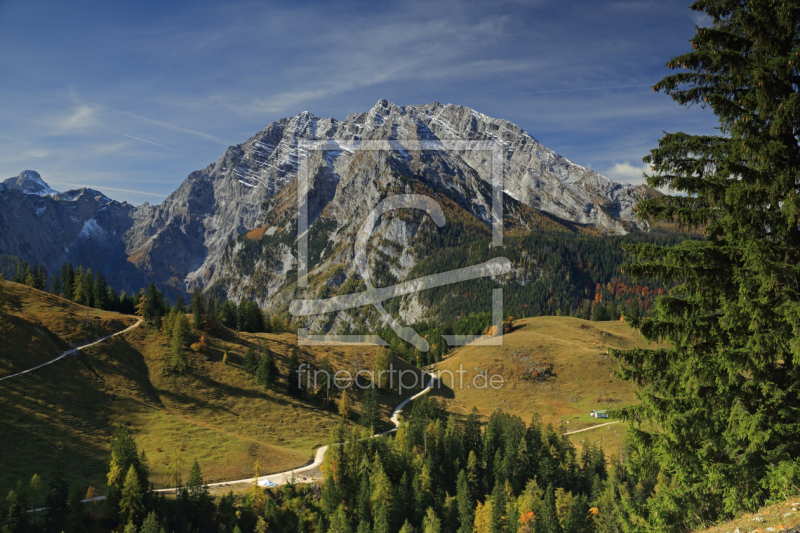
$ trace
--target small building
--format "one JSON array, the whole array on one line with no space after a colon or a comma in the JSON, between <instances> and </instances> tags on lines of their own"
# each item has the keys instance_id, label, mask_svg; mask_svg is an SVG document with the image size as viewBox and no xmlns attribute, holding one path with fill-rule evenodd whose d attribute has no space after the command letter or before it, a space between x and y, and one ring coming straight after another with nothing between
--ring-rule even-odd
<instances>
[{"instance_id":1,"label":"small building","mask_svg":"<svg viewBox=\"0 0 800 533\"><path fill-rule=\"evenodd\" d=\"M600 418L608 418L608 415L606 410L592 410L590 414L591 417Z\"/></svg>"}]
</instances>

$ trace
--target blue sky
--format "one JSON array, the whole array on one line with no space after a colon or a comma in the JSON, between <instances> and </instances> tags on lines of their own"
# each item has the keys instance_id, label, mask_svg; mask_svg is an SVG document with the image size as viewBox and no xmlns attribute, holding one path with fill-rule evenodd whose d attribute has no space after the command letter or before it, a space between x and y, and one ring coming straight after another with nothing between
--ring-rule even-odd
<instances>
[{"instance_id":1,"label":"blue sky","mask_svg":"<svg viewBox=\"0 0 800 533\"><path fill-rule=\"evenodd\" d=\"M670 57L686 52L695 27L708 21L689 10L690 1L593 1L291 2L48 2L0 0L0 178L11 177L26 169L36 170L56 190L88 185L129 203L158 203L192 172L217 160L229 145L241 143L271 122L307 110L319 116L340 118L370 109L381 97L400 105L440 102L469 106L488 115L513 121L559 154L620 181L641 183L642 158L665 130L712 134L717 119L707 110L683 108L648 88L668 72L663 66Z\"/></svg>"}]
</instances>

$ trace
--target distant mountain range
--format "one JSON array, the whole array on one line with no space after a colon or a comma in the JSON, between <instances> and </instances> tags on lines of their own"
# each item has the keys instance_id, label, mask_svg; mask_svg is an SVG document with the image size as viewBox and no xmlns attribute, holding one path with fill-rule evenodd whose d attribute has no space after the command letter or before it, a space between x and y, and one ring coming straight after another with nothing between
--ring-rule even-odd
<instances>
[{"instance_id":1,"label":"distant mountain range","mask_svg":"<svg viewBox=\"0 0 800 533\"><path fill-rule=\"evenodd\" d=\"M114 288L135 291L152 281L171 298L197 287L234 299L245 296L272 310L284 310L291 298L353 289L360 279L350 264L355 233L369 212L387 195L414 192L431 195L443 206L448 223L439 229L421 212L383 216L376 225L370 247L370 261L381 283L402 282L416 264L433 252L490 234L491 170L485 153L455 151L419 152L342 150L309 155L309 249L311 256L309 289L300 291L296 287L297 263L296 242L298 143L304 140L358 141L363 140L439 140L498 141L503 145L504 226L510 235L542 230L611 234L648 230L647 225L634 217L634 207L642 198L659 194L648 187L617 183L554 153L511 122L492 118L466 107L438 104L399 106L381 99L368 112L353 114L342 121L319 118L307 112L274 122L245 142L227 149L217 162L192 173L162 204L134 206L114 201L98 191L86 188L59 193L51 189L35 171L26 171L0 184L0 252L43 264L52 273L65 261L103 271Z\"/></svg>"}]
</instances>

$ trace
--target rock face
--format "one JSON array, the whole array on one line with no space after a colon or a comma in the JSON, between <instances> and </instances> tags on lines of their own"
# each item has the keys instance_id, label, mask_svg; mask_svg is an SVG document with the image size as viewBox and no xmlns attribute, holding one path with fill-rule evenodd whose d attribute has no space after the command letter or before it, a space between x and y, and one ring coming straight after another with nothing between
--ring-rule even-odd
<instances>
[{"instance_id":1,"label":"rock face","mask_svg":"<svg viewBox=\"0 0 800 533\"><path fill-rule=\"evenodd\" d=\"M108 198L99 191L83 188L60 193L51 189L35 171L26 170L17 177L6 180L0 185L0 251L29 261L43 264L50 273L54 273L65 261L108 273L115 271L114 277L119 286L132 287L144 281L138 270L118 261L124 250L122 238L133 222L134 207Z\"/></svg>"},{"instance_id":2,"label":"rock face","mask_svg":"<svg viewBox=\"0 0 800 533\"><path fill-rule=\"evenodd\" d=\"M342 121L320 118L306 112L273 123L240 145L230 147L217 162L191 174L161 205L133 207L115 202L90 189L55 193L32 170L5 181L0 189L0 253L8 253L55 268L64 260L103 268L113 286L137 291L143 282L153 281L172 296L198 287L214 287L234 297L246 294L253 277L271 275L276 281L275 292L257 298L263 305L273 305L291 270L296 268L294 249L298 160L298 143L303 140L495 140L503 144L504 189L507 195L507 223L530 229L537 226L535 213L541 212L566 221L589 226L606 235L646 228L634 219L633 208L641 198L655 193L646 187L622 185L563 158L508 121L494 119L466 107L437 104L401 107L380 99L368 112L351 115ZM490 190L491 168L486 152L351 152L343 150L310 154L309 222L335 236L330 247L325 240L322 253L352 254L337 244L353 238L362 219L388 192L415 188L400 176L412 177L489 228L491 199ZM404 247L418 231L420 220L407 227L384 216L376 233L398 254L391 258L393 278L402 279L419 257ZM258 229L261 252L266 241L272 242L269 261L263 257L247 272L237 254L247 247L240 236Z\"/></svg>"}]
</instances>

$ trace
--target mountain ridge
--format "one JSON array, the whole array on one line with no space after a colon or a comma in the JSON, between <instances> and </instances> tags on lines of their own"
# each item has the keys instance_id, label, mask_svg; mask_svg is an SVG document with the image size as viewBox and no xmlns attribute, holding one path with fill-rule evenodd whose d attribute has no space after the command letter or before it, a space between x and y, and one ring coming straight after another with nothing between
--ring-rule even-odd
<instances>
[{"instance_id":1,"label":"mountain ridge","mask_svg":"<svg viewBox=\"0 0 800 533\"><path fill-rule=\"evenodd\" d=\"M113 286L131 291L151 281L162 287L170 298L188 292L195 286L206 289L220 280L220 263L229 245L241 235L260 227L280 203L290 205L298 167L298 143L309 140L359 141L378 140L438 140L497 141L503 145L504 191L508 198L553 218L593 228L603 234L618 234L647 229L647 224L636 219L632 210L640 199L657 193L646 187L620 184L560 156L510 121L492 118L466 107L435 103L404 107L380 99L369 111L353 114L341 121L334 118L323 119L306 111L271 123L241 144L229 147L217 161L192 173L161 204L134 206L114 201L90 188L56 194L36 172L26 171L0 185L0 201L6 206L15 205L14 217L0 215L0 227L8 237L0 240L0 251L44 264L51 272L65 260L92 268L105 270ZM391 174L423 179L435 189L454 194L471 215L487 224L491 167L482 153L441 153L373 154L369 157L344 152L309 158L312 174L309 201L310 223L327 209L340 223L347 217L363 217L386 192L379 187L364 197L370 179ZM28 245L57 225L63 226L57 244L47 239L35 246ZM62 214L64 224L55 219L43 224L36 212ZM389 187L390 179L380 182Z\"/></svg>"}]
</instances>

